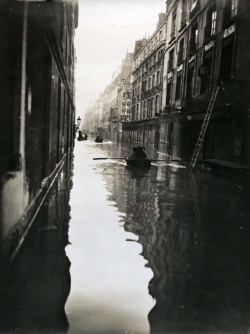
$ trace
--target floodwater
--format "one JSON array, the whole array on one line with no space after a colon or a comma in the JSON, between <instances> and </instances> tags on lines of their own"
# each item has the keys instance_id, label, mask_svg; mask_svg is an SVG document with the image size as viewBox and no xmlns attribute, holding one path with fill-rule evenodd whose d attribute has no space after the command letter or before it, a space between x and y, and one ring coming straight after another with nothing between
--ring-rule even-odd
<instances>
[{"instance_id":1,"label":"floodwater","mask_svg":"<svg viewBox=\"0 0 250 334\"><path fill-rule=\"evenodd\" d=\"M145 267L146 261L141 255L142 247L133 233L124 230L127 214L127 202L129 198L125 184L129 182L130 176L124 173L125 166L113 162L94 161L93 157L103 154L97 144L89 142L76 142L75 152L74 183L70 198L71 214L71 219L69 231L69 239L72 244L68 246L66 250L71 263L71 291L66 306L66 311L70 325L68 333L149 333L149 326L147 318L148 313L155 303L148 293L148 283L152 277L152 272L149 268ZM113 150L108 143L110 154Z\"/></svg>"},{"instance_id":2,"label":"floodwater","mask_svg":"<svg viewBox=\"0 0 250 334\"><path fill-rule=\"evenodd\" d=\"M243 179L239 182L220 175L199 172L189 173L187 169L177 163L155 162L147 171L128 168L121 159L92 160L99 157L122 157L130 154L130 147L109 142L97 144L89 140L75 143L74 157L66 161L31 229L25 242L8 275L1 285L0 316L0 332L94 334L120 334L229 333L250 334L250 213L249 188Z\"/></svg>"}]
</instances>

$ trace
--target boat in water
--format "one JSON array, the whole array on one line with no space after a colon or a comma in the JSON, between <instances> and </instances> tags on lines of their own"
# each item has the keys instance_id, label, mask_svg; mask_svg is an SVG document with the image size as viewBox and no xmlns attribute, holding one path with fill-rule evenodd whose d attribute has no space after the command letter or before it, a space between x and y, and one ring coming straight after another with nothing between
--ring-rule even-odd
<instances>
[{"instance_id":1,"label":"boat in water","mask_svg":"<svg viewBox=\"0 0 250 334\"><path fill-rule=\"evenodd\" d=\"M131 155L127 158L125 158L125 159L127 166L137 167L142 168L147 168L151 166L151 160L150 160L145 152L145 148L140 146L136 146L138 147L133 147L132 150L133 151Z\"/></svg>"},{"instance_id":2,"label":"boat in water","mask_svg":"<svg viewBox=\"0 0 250 334\"><path fill-rule=\"evenodd\" d=\"M95 140L96 143L103 143L103 138L101 136L97 136Z\"/></svg>"},{"instance_id":3,"label":"boat in water","mask_svg":"<svg viewBox=\"0 0 250 334\"><path fill-rule=\"evenodd\" d=\"M87 140L88 139L87 134L83 135L82 134L82 133L79 129L79 132L77 140L80 141Z\"/></svg>"}]
</instances>

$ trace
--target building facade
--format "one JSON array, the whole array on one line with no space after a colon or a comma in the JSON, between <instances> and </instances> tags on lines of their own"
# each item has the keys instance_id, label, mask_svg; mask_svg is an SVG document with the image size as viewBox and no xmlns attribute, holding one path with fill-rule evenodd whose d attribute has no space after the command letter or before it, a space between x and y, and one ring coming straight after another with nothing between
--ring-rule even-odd
<instances>
[{"instance_id":1,"label":"building facade","mask_svg":"<svg viewBox=\"0 0 250 334\"><path fill-rule=\"evenodd\" d=\"M153 143L157 144L158 125L157 118L161 112L162 87L164 53L166 42L166 16L163 13L159 15L158 25L156 30L150 38L137 41L135 45L134 60L132 91L132 118L130 123L124 123L123 130L125 138L129 138L138 143L142 143L145 145Z\"/></svg>"},{"instance_id":2,"label":"building facade","mask_svg":"<svg viewBox=\"0 0 250 334\"><path fill-rule=\"evenodd\" d=\"M21 1L1 2L0 11L0 28L1 32L0 65L1 69L0 88L1 114L0 130L1 149L0 153L1 163L1 185L0 189L1 205L0 217L1 259L12 256L14 250L18 248L48 188L66 156L73 146L74 140L75 108L74 94L75 90L74 75L75 56L74 51L74 36L77 25L78 11L77 1L53 1L47 2Z\"/></svg>"},{"instance_id":3,"label":"building facade","mask_svg":"<svg viewBox=\"0 0 250 334\"><path fill-rule=\"evenodd\" d=\"M133 63L133 53L127 53L120 67L119 71L113 73L111 82L100 95L99 99L93 103L87 112L84 119L83 126L89 129L95 129L97 130L92 130L93 134L102 136L105 140L118 141L122 139L122 123L129 120L131 117L131 75ZM98 112L98 117L99 121L97 126L96 118L95 114Z\"/></svg>"},{"instance_id":4,"label":"building facade","mask_svg":"<svg viewBox=\"0 0 250 334\"><path fill-rule=\"evenodd\" d=\"M248 148L249 138L249 105L247 94L249 87L249 82L247 78L249 59L248 46L249 42L246 32L249 28L249 22L248 18L250 13L248 2L240 0L219 0L209 1L205 0L195 1L169 0L167 4L167 47L165 52L162 108L164 112L160 119L160 151L173 156L188 158L192 156L195 146L214 88L219 84L220 88L215 102L210 121L199 158L201 160L214 160L225 161L237 164L249 164L249 152Z\"/></svg>"}]
</instances>

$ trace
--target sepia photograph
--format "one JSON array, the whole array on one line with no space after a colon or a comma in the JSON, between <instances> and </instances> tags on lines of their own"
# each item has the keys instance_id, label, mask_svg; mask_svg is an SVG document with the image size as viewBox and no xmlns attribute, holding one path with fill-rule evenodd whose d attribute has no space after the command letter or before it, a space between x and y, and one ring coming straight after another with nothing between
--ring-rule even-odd
<instances>
[{"instance_id":1,"label":"sepia photograph","mask_svg":"<svg viewBox=\"0 0 250 334\"><path fill-rule=\"evenodd\" d=\"M0 0L0 334L250 334L250 0Z\"/></svg>"}]
</instances>

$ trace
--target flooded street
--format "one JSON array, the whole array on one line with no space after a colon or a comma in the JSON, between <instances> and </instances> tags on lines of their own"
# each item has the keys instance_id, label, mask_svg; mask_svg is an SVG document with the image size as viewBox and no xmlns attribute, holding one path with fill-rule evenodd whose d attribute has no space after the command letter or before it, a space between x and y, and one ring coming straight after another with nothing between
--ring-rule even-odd
<instances>
[{"instance_id":1,"label":"flooded street","mask_svg":"<svg viewBox=\"0 0 250 334\"><path fill-rule=\"evenodd\" d=\"M133 233L125 232L123 227L126 219L126 203L127 199L126 190L121 182L126 183L129 178L124 175L124 166L114 163L105 163L93 160L98 154L102 154L98 145L89 141L85 143L76 142L75 153L74 178L74 184L71 194L70 204L71 208L71 219L69 233L69 239L72 244L67 247L67 254L71 262L71 292L66 305L66 311L70 324L69 333L149 333L149 327L147 316L153 305L153 300L148 294L148 283L152 276L152 271L145 267L146 260L141 256L142 246L138 243L133 241L137 239Z\"/></svg>"},{"instance_id":2,"label":"flooded street","mask_svg":"<svg viewBox=\"0 0 250 334\"><path fill-rule=\"evenodd\" d=\"M250 333L250 250L249 246L250 228L249 187L220 176L196 171L193 175L179 165L155 162L148 170L129 169L120 159L92 160L99 157L122 157L130 154L130 146L118 145L111 142L100 144L89 141L75 143L74 157L66 161L51 189L18 256L15 260L1 291L1 333L17 332L28 333L52 332L57 333L111 334L126 333L132 334L175 333Z\"/></svg>"}]
</instances>

